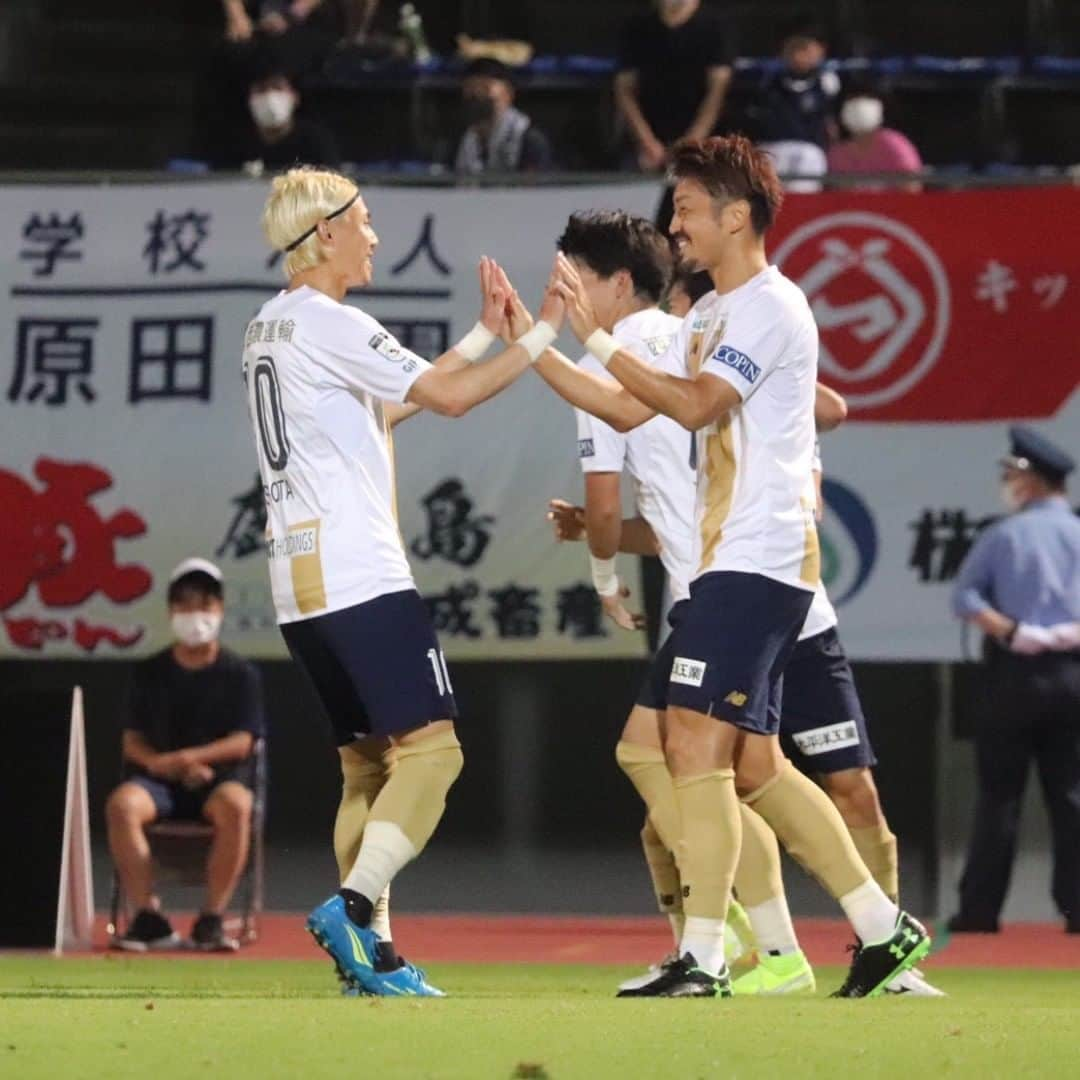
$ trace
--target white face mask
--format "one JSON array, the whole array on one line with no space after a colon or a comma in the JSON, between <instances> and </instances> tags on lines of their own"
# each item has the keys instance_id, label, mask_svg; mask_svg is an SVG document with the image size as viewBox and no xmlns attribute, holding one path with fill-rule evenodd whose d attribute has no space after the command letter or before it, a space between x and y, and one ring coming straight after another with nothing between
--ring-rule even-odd
<instances>
[{"instance_id":1,"label":"white face mask","mask_svg":"<svg viewBox=\"0 0 1080 1080\"><path fill-rule=\"evenodd\" d=\"M296 106L295 96L287 90L271 90L249 96L249 107L256 124L261 128L277 128L285 126L290 121Z\"/></svg>"},{"instance_id":2,"label":"white face mask","mask_svg":"<svg viewBox=\"0 0 1080 1080\"><path fill-rule=\"evenodd\" d=\"M171 617L171 628L176 639L186 646L196 647L205 645L217 640L222 622L222 614L215 612L196 611L198 612L176 612Z\"/></svg>"},{"instance_id":3,"label":"white face mask","mask_svg":"<svg viewBox=\"0 0 1080 1080\"><path fill-rule=\"evenodd\" d=\"M840 116L844 127L854 135L858 136L872 133L881 127L883 120L883 106L880 100L863 97L850 99L842 108Z\"/></svg>"}]
</instances>

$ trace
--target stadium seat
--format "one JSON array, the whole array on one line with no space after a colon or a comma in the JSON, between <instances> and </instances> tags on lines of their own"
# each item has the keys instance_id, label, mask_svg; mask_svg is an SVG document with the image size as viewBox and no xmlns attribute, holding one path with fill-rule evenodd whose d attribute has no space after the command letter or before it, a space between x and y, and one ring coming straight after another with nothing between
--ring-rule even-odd
<instances>
[{"instance_id":1,"label":"stadium seat","mask_svg":"<svg viewBox=\"0 0 1080 1080\"><path fill-rule=\"evenodd\" d=\"M256 742L253 752L255 776L249 854L237 891L240 912L238 920L226 920L226 929L236 933L241 944L252 944L258 939L259 919L263 906L264 874L264 832L268 785L267 747L264 739ZM205 860L213 834L212 826L202 821L167 820L150 824L145 831L155 863L155 880L190 886L202 885L205 880ZM114 869L108 931L110 938L121 937L126 930L129 914L119 877Z\"/></svg>"}]
</instances>

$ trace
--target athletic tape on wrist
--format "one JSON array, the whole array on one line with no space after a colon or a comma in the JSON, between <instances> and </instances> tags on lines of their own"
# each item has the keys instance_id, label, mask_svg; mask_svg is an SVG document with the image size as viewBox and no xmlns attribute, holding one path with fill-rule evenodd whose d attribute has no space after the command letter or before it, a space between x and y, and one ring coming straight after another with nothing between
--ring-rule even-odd
<instances>
[{"instance_id":1,"label":"athletic tape on wrist","mask_svg":"<svg viewBox=\"0 0 1080 1080\"><path fill-rule=\"evenodd\" d=\"M620 346L612 336L602 329L597 329L588 337L584 343L586 350L606 367L615 353L619 350Z\"/></svg>"},{"instance_id":2,"label":"athletic tape on wrist","mask_svg":"<svg viewBox=\"0 0 1080 1080\"><path fill-rule=\"evenodd\" d=\"M619 586L616 568L616 561L614 557L605 559L599 558L590 553L590 562L594 587L599 595L607 597L617 594Z\"/></svg>"},{"instance_id":3,"label":"athletic tape on wrist","mask_svg":"<svg viewBox=\"0 0 1080 1080\"><path fill-rule=\"evenodd\" d=\"M453 351L457 352L471 363L479 361L487 351L496 336L480 322L478 321L470 331L453 347Z\"/></svg>"},{"instance_id":4,"label":"athletic tape on wrist","mask_svg":"<svg viewBox=\"0 0 1080 1080\"><path fill-rule=\"evenodd\" d=\"M546 321L540 320L532 328L516 340L515 344L519 345L526 349L530 357L530 362L535 363L542 353L550 346L557 336L557 331Z\"/></svg>"}]
</instances>

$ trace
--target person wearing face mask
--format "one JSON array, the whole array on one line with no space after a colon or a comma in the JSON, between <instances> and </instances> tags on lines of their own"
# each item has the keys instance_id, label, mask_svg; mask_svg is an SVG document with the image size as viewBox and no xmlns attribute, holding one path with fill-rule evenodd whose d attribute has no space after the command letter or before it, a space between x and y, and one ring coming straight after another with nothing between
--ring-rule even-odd
<instances>
[{"instance_id":1,"label":"person wearing face mask","mask_svg":"<svg viewBox=\"0 0 1080 1080\"><path fill-rule=\"evenodd\" d=\"M248 100L250 123L245 138L228 151L226 159L218 162L218 167L241 167L255 175L288 167L299 161L314 161L334 168L339 162L339 153L333 136L323 125L299 111L301 97L291 78L279 68L272 67L257 75L250 85Z\"/></svg>"},{"instance_id":2,"label":"person wearing face mask","mask_svg":"<svg viewBox=\"0 0 1080 1080\"><path fill-rule=\"evenodd\" d=\"M828 168L830 174L920 173L923 166L919 152L909 139L899 131L883 126L884 108L882 98L870 91L855 91L848 96L840 110L840 123L851 138L834 144L828 151ZM865 183L858 185L861 190L881 190L884 184ZM905 190L914 191L922 190L920 183L905 184Z\"/></svg>"},{"instance_id":3,"label":"person wearing face mask","mask_svg":"<svg viewBox=\"0 0 1080 1080\"><path fill-rule=\"evenodd\" d=\"M801 22L791 25L781 44L782 69L764 85L759 99L748 111L759 145L772 156L781 177L797 176L801 179L784 182L788 191L817 191L821 185L809 178L824 174L827 168L826 150L837 135L835 114L841 83L835 72L826 68L827 49L823 32L815 26Z\"/></svg>"},{"instance_id":4,"label":"person wearing face mask","mask_svg":"<svg viewBox=\"0 0 1080 1080\"><path fill-rule=\"evenodd\" d=\"M547 137L534 125L529 117L513 106L514 91L509 69L496 59L481 58L471 62L465 69L462 91L463 112L467 126L457 148L454 163L455 172L466 174L542 171L552 167L552 151Z\"/></svg>"},{"instance_id":5,"label":"person wearing face mask","mask_svg":"<svg viewBox=\"0 0 1080 1080\"><path fill-rule=\"evenodd\" d=\"M1010 515L981 534L958 573L953 599L954 614L983 630L988 707L975 730L979 793L975 824L960 888L960 909L948 925L953 932L997 932L1014 860L1020 810L1031 760L1037 764L1050 819L1054 865L1052 895L1070 933L1080 933L1080 520L1066 501L1066 479L1076 466L1072 457L1029 427L1013 427L1010 454L1002 460L1002 499Z\"/></svg>"},{"instance_id":6,"label":"person wearing face mask","mask_svg":"<svg viewBox=\"0 0 1080 1080\"><path fill-rule=\"evenodd\" d=\"M109 846L125 895L137 912L125 934L113 941L114 947L139 952L176 946L180 941L154 893L150 850L143 830L159 818L205 820L213 826L214 835L207 863L207 891L204 907L191 929L191 944L206 951L232 951L239 945L225 934L223 917L247 859L253 796L252 753L256 741L265 735L261 681L256 667L220 645L219 636L224 610L221 570L203 558L187 558L169 576L168 603L173 644L136 666L122 739L127 778L111 794L106 804Z\"/></svg>"}]
</instances>

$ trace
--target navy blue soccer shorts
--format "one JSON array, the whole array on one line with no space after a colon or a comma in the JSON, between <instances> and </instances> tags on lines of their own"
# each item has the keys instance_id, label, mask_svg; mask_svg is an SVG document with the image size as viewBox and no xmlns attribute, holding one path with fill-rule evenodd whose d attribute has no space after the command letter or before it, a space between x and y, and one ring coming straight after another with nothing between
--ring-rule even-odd
<instances>
[{"instance_id":1,"label":"navy blue soccer shorts","mask_svg":"<svg viewBox=\"0 0 1080 1080\"><path fill-rule=\"evenodd\" d=\"M670 647L666 706L680 707L725 720L744 730L760 734L776 734L780 726L784 671L806 618L813 596L811 591L784 584L762 575L718 570L704 575L691 584L691 597L679 613L678 622L664 648Z\"/></svg>"},{"instance_id":2,"label":"navy blue soccer shorts","mask_svg":"<svg viewBox=\"0 0 1080 1080\"><path fill-rule=\"evenodd\" d=\"M304 669L331 724L339 747L366 736L392 736L442 719L456 720L458 713L446 665L424 601L414 589L384 595L358 605L306 619L282 624L280 628L292 656Z\"/></svg>"},{"instance_id":3,"label":"navy blue soccer shorts","mask_svg":"<svg viewBox=\"0 0 1080 1080\"><path fill-rule=\"evenodd\" d=\"M850 665L835 628L830 629L798 643L784 672L781 732L789 756L804 772L822 774L876 765L876 761Z\"/></svg>"}]
</instances>

